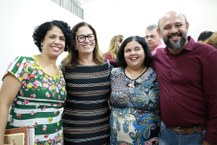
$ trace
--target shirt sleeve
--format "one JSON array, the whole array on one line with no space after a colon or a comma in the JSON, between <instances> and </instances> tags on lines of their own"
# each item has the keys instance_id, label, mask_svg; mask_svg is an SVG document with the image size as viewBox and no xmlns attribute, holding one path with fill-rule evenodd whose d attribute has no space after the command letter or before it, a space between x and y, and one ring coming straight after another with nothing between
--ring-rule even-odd
<instances>
[{"instance_id":1,"label":"shirt sleeve","mask_svg":"<svg viewBox=\"0 0 217 145\"><path fill-rule=\"evenodd\" d=\"M9 64L8 68L4 76L3 75L3 80L5 76L9 73L10 73L16 77L19 81L19 82L23 84L27 79L29 75L27 74L29 74L28 70L29 64L27 61L27 58L20 56L18 56L18 58L17 56L13 62Z\"/></svg>"}]
</instances>

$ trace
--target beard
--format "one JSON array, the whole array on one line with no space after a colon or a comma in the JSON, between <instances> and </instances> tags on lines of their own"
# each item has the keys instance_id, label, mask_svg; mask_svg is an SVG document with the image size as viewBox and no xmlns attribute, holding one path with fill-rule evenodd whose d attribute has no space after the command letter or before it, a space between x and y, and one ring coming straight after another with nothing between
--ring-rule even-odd
<instances>
[{"instance_id":1,"label":"beard","mask_svg":"<svg viewBox=\"0 0 217 145\"><path fill-rule=\"evenodd\" d=\"M179 50L183 48L187 40L187 39L186 35L182 35L181 33L177 32L175 33L171 33L173 34L168 35L167 39L163 39L165 44L167 44L165 45L171 49L175 50ZM174 42L170 42L170 40L169 39L173 36L181 36L181 40L179 41Z\"/></svg>"}]
</instances>

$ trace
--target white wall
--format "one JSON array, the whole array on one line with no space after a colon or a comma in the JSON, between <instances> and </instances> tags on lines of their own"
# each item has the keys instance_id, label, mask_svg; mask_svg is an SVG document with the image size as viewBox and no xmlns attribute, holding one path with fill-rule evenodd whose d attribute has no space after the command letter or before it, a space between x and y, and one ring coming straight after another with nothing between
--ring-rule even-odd
<instances>
[{"instance_id":1,"label":"white wall","mask_svg":"<svg viewBox=\"0 0 217 145\"><path fill-rule=\"evenodd\" d=\"M217 31L217 0L83 0L84 4L83 6L85 10L85 20L89 22L97 30L98 37L100 44L100 48L105 52L108 48L109 42L111 37L116 34L123 34L126 38L130 35L139 35L144 36L146 26L150 24L157 24L160 17L164 15L168 11L172 10L179 11L185 14L190 24L189 33L187 33L196 39L201 31L208 30Z\"/></svg>"},{"instance_id":2,"label":"white wall","mask_svg":"<svg viewBox=\"0 0 217 145\"><path fill-rule=\"evenodd\" d=\"M0 0L0 17L1 21L0 26L0 48L1 52L0 57L0 86L2 82L2 77L5 72L8 65L16 56L21 55L33 55L39 53L38 48L34 45L32 37L33 32L35 27L44 22L49 21L55 19L62 20L66 22L71 26L75 25L78 22L82 20L67 10L66 10L50 0ZM65 55L65 53L60 56L58 60L58 64Z\"/></svg>"},{"instance_id":3,"label":"white wall","mask_svg":"<svg viewBox=\"0 0 217 145\"><path fill-rule=\"evenodd\" d=\"M189 32L196 40L200 32L207 30L217 31L217 0L80 0L84 2L82 6L84 9L84 19L92 25L97 30L100 48L104 53L108 48L109 42L112 36L116 34L122 34L126 37L133 35L139 35L144 36L146 26L150 24L157 23L159 18L168 11L175 10L182 12L186 15L190 24ZM0 17L1 21L0 26L0 48L1 52L0 57L0 79L1 79L7 67L10 62L18 55L32 55L39 52L32 39L32 34L35 27L36 26L43 22L54 19L58 19L66 21L72 26L82 20L66 10L60 7L55 3L50 0L0 0ZM64 53L58 60L58 63L65 55ZM1 86L1 80L0 81Z\"/></svg>"}]
</instances>

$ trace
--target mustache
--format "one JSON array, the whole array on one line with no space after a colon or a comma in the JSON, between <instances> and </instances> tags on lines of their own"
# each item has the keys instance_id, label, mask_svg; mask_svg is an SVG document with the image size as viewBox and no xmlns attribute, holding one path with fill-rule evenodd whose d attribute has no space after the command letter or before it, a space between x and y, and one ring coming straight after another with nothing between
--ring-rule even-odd
<instances>
[{"instance_id":1,"label":"mustache","mask_svg":"<svg viewBox=\"0 0 217 145\"><path fill-rule=\"evenodd\" d=\"M175 32L177 33L172 33L168 35L168 39L174 36L181 36L183 35L179 32Z\"/></svg>"}]
</instances>

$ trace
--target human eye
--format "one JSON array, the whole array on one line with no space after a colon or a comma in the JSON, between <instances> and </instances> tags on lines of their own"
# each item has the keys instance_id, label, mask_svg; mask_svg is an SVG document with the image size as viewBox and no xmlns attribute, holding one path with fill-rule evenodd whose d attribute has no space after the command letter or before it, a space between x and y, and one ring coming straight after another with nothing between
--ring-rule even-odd
<instances>
[{"instance_id":1,"label":"human eye","mask_svg":"<svg viewBox=\"0 0 217 145\"><path fill-rule=\"evenodd\" d=\"M77 39L82 41L83 39L84 41L85 37L84 35L81 35L77 36Z\"/></svg>"},{"instance_id":2,"label":"human eye","mask_svg":"<svg viewBox=\"0 0 217 145\"><path fill-rule=\"evenodd\" d=\"M86 37L90 40L94 40L95 38L96 37L92 34L91 34Z\"/></svg>"},{"instance_id":3,"label":"human eye","mask_svg":"<svg viewBox=\"0 0 217 145\"><path fill-rule=\"evenodd\" d=\"M49 38L51 39L55 39L57 37L54 35L50 35Z\"/></svg>"},{"instance_id":4,"label":"human eye","mask_svg":"<svg viewBox=\"0 0 217 145\"><path fill-rule=\"evenodd\" d=\"M61 41L65 41L65 37L61 37L59 38Z\"/></svg>"},{"instance_id":5,"label":"human eye","mask_svg":"<svg viewBox=\"0 0 217 145\"><path fill-rule=\"evenodd\" d=\"M148 39L149 38L148 34L146 37L145 35L145 39Z\"/></svg>"},{"instance_id":6,"label":"human eye","mask_svg":"<svg viewBox=\"0 0 217 145\"><path fill-rule=\"evenodd\" d=\"M177 23L176 26L177 28L182 27L183 24L181 23Z\"/></svg>"},{"instance_id":7,"label":"human eye","mask_svg":"<svg viewBox=\"0 0 217 145\"><path fill-rule=\"evenodd\" d=\"M154 37L155 39L155 35L150 35L149 37L153 39Z\"/></svg>"},{"instance_id":8,"label":"human eye","mask_svg":"<svg viewBox=\"0 0 217 145\"><path fill-rule=\"evenodd\" d=\"M127 53L128 53L132 50L128 48L127 48L126 47L124 52Z\"/></svg>"},{"instance_id":9,"label":"human eye","mask_svg":"<svg viewBox=\"0 0 217 145\"><path fill-rule=\"evenodd\" d=\"M166 30L168 30L172 27L168 25L163 28Z\"/></svg>"},{"instance_id":10,"label":"human eye","mask_svg":"<svg viewBox=\"0 0 217 145\"><path fill-rule=\"evenodd\" d=\"M136 48L135 46L135 51L140 51L141 49L141 47L137 46Z\"/></svg>"},{"instance_id":11,"label":"human eye","mask_svg":"<svg viewBox=\"0 0 217 145\"><path fill-rule=\"evenodd\" d=\"M82 39L86 37L83 35L79 35L81 36L76 36L80 39Z\"/></svg>"}]
</instances>

